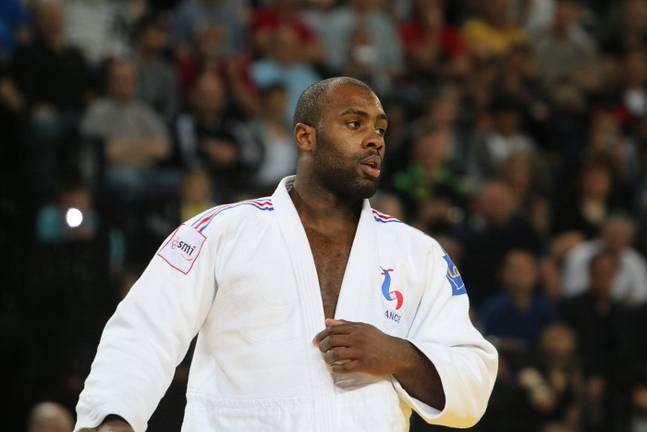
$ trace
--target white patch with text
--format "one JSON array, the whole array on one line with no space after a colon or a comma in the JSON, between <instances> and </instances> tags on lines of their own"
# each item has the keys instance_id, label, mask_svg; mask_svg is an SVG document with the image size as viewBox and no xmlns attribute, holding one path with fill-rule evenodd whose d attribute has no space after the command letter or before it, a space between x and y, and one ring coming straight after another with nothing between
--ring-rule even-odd
<instances>
[{"instance_id":1,"label":"white patch with text","mask_svg":"<svg viewBox=\"0 0 647 432\"><path fill-rule=\"evenodd\" d=\"M190 272L200 253L206 237L201 233L189 226L183 224L177 228L171 237L160 249L157 254L172 267L186 275Z\"/></svg>"}]
</instances>

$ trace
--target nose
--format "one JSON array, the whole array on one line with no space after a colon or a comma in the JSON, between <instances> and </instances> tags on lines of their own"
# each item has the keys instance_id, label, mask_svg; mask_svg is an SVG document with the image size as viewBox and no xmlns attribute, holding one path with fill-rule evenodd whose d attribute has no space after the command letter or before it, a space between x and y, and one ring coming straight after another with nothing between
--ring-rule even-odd
<instances>
[{"instance_id":1,"label":"nose","mask_svg":"<svg viewBox=\"0 0 647 432\"><path fill-rule=\"evenodd\" d=\"M384 138L377 129L373 129L363 141L362 145L364 149L375 149L378 153L382 154L385 145Z\"/></svg>"}]
</instances>

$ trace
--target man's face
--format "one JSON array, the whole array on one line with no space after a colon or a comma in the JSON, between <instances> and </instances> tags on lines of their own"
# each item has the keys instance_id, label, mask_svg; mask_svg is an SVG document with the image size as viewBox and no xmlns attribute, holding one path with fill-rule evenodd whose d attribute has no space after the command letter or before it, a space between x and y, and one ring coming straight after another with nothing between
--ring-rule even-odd
<instances>
[{"instance_id":1,"label":"man's face","mask_svg":"<svg viewBox=\"0 0 647 432\"><path fill-rule=\"evenodd\" d=\"M198 81L194 90L193 97L194 104L197 110L204 113L221 113L225 107L226 99L222 82L217 76L210 74L204 74Z\"/></svg>"},{"instance_id":2,"label":"man's face","mask_svg":"<svg viewBox=\"0 0 647 432\"><path fill-rule=\"evenodd\" d=\"M137 85L137 78L135 66L130 63L118 63L113 65L110 74L109 89L111 94L115 99L127 101L128 100L135 96Z\"/></svg>"},{"instance_id":3,"label":"man's face","mask_svg":"<svg viewBox=\"0 0 647 432\"><path fill-rule=\"evenodd\" d=\"M379 99L370 91L362 87L350 85L340 85L329 89L321 120L316 133L316 145L313 149L314 173L323 186L340 197L351 199L363 199L372 196L376 190L385 148L384 136L387 128L387 119Z\"/></svg>"},{"instance_id":4,"label":"man's face","mask_svg":"<svg viewBox=\"0 0 647 432\"><path fill-rule=\"evenodd\" d=\"M590 271L591 289L594 295L605 298L609 296L613 286L617 271L617 260L615 260L610 256L603 256L597 258L595 263L591 265Z\"/></svg>"}]
</instances>

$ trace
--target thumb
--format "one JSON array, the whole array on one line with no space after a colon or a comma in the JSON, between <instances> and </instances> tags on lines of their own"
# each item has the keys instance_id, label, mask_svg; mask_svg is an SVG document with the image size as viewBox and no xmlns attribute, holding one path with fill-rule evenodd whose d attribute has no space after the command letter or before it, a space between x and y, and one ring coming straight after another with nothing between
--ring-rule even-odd
<instances>
[{"instance_id":1,"label":"thumb","mask_svg":"<svg viewBox=\"0 0 647 432\"><path fill-rule=\"evenodd\" d=\"M325 321L326 328L327 327L331 327L343 324L345 324L349 323L349 321L337 319L326 318Z\"/></svg>"}]
</instances>

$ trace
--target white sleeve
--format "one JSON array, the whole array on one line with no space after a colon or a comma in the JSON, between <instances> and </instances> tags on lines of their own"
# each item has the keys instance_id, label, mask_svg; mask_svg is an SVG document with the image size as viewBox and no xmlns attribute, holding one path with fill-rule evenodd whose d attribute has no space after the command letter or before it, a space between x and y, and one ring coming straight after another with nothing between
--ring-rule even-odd
<instances>
[{"instance_id":1,"label":"white sleeve","mask_svg":"<svg viewBox=\"0 0 647 432\"><path fill-rule=\"evenodd\" d=\"M109 413L121 416L138 432L144 432L148 421L171 382L176 367L186 354L191 340L196 335L207 315L216 293L214 269L214 239L209 239L188 224L182 225L166 239L141 276L117 308L104 329L92 367L77 405L77 423L74 430L96 427Z\"/></svg>"},{"instance_id":2,"label":"white sleeve","mask_svg":"<svg viewBox=\"0 0 647 432\"><path fill-rule=\"evenodd\" d=\"M565 257L564 268L562 275L562 294L567 297L571 297L581 293L587 289L589 281L588 278L588 262L591 255L581 245L571 250Z\"/></svg>"},{"instance_id":3,"label":"white sleeve","mask_svg":"<svg viewBox=\"0 0 647 432\"><path fill-rule=\"evenodd\" d=\"M494 347L475 329L469 317L469 301L461 277L453 263L440 246L435 245L429 253L428 262L428 287L423 295L407 339L429 358L438 372L444 392L446 401L444 408L440 411L409 395L397 381L393 378L394 385L402 400L420 415L427 423L462 428L469 427L477 423L484 413L495 382L498 364L498 355Z\"/></svg>"},{"instance_id":4,"label":"white sleeve","mask_svg":"<svg viewBox=\"0 0 647 432\"><path fill-rule=\"evenodd\" d=\"M636 252L632 250L629 255L631 264L631 271L629 272L630 276L633 280L632 289L628 300L631 305L639 305L647 301L647 269L644 259Z\"/></svg>"}]
</instances>

